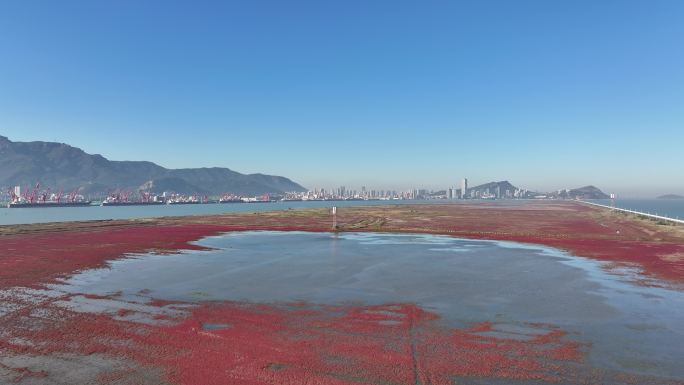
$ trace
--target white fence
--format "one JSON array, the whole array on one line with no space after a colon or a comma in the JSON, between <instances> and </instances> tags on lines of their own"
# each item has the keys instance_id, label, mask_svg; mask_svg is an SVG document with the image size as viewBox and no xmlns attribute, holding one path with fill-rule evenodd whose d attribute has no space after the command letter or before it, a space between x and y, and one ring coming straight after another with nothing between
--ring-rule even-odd
<instances>
[{"instance_id":1,"label":"white fence","mask_svg":"<svg viewBox=\"0 0 684 385\"><path fill-rule=\"evenodd\" d=\"M624 212L643 216L655 219L661 220L668 221L680 224L684 224L684 220L677 219L659 215L655 214L646 213L627 209L610 206L586 201L580 201L583 203L600 207L607 208L612 210Z\"/></svg>"}]
</instances>

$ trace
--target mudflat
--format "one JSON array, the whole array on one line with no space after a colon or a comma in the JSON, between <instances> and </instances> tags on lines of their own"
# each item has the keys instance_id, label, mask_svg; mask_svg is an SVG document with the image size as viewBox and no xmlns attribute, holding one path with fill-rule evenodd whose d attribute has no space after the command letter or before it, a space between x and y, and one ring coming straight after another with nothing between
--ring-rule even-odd
<instances>
[{"instance_id":1,"label":"mudflat","mask_svg":"<svg viewBox=\"0 0 684 385\"><path fill-rule=\"evenodd\" d=\"M682 383L676 357L684 354L673 340L681 337L684 266L684 233L682 229L573 202L486 203L339 208L334 222L329 210L319 209L227 215L0 226L0 380L30 384L88 383L121 384L253 384L314 383L329 384L630 383Z\"/></svg>"}]
</instances>

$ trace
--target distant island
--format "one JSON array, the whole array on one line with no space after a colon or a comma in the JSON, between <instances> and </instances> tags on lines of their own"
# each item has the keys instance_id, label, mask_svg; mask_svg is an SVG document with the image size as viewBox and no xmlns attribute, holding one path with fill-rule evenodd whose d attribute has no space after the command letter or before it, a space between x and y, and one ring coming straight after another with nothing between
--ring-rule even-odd
<instances>
[{"instance_id":1,"label":"distant island","mask_svg":"<svg viewBox=\"0 0 684 385\"><path fill-rule=\"evenodd\" d=\"M468 187L464 197L462 189L454 188L429 193L422 198L425 199L499 199L570 199L574 200L579 199L607 199L611 197L596 187L591 185L572 189L562 189L551 192L542 192L528 190L514 186L508 180L486 183L472 187Z\"/></svg>"},{"instance_id":2,"label":"distant island","mask_svg":"<svg viewBox=\"0 0 684 385\"><path fill-rule=\"evenodd\" d=\"M561 190L555 193L553 193L550 195L557 198L574 199L607 199L611 196L605 193L595 186L590 185L570 190Z\"/></svg>"},{"instance_id":3,"label":"distant island","mask_svg":"<svg viewBox=\"0 0 684 385\"><path fill-rule=\"evenodd\" d=\"M684 196L675 194L667 194L657 197L657 199L671 200L678 199L684 199Z\"/></svg>"}]
</instances>

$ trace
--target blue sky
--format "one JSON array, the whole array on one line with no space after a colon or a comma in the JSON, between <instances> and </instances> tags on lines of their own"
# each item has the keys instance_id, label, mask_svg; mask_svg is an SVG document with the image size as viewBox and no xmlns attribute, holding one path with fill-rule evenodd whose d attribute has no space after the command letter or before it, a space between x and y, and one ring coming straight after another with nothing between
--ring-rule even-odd
<instances>
[{"instance_id":1,"label":"blue sky","mask_svg":"<svg viewBox=\"0 0 684 385\"><path fill-rule=\"evenodd\" d=\"M466 175L474 183L506 179L521 187L544 190L592 184L627 196L684 192L684 2L680 1L387 1L44 1L0 2L0 134L17 141L44 140L65 142L116 160L150 160L168 167L224 166L243 172L283 174L309 187L362 186L381 188L448 187Z\"/></svg>"}]
</instances>

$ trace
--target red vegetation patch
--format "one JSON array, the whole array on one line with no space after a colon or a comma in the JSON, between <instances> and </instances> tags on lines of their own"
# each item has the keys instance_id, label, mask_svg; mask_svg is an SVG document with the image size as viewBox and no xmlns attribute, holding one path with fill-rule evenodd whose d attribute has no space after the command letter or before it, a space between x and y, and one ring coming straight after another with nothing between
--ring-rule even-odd
<instances>
[{"instance_id":1,"label":"red vegetation patch","mask_svg":"<svg viewBox=\"0 0 684 385\"><path fill-rule=\"evenodd\" d=\"M201 249L189 242L230 229L226 226L204 225L161 226L147 225L138 225L106 229L75 232L67 231L55 233L1 236L0 241L0 287L24 286L28 287L51 281L79 270L102 266L106 261L118 258L128 253L140 253L150 251L172 251L180 249Z\"/></svg>"},{"instance_id":2,"label":"red vegetation patch","mask_svg":"<svg viewBox=\"0 0 684 385\"><path fill-rule=\"evenodd\" d=\"M562 331L536 327L526 340L477 335L482 332L492 330L492 324L486 323L467 329L447 328L439 322L436 315L411 304L395 304L361 307L280 306L230 303L211 303L194 307L190 316L174 326L146 325L114 320L106 315L74 312L50 305L55 317L40 328L26 328L27 319L6 322L8 333L15 339L32 343L16 345L0 338L0 351L13 353L46 354L64 352L86 355L100 353L132 359L142 364L162 368L171 383L204 385L235 384L452 384L454 377L478 377L556 381L582 363L580 345L566 339ZM227 327L208 330L203 328L207 323Z\"/></svg>"},{"instance_id":3,"label":"red vegetation patch","mask_svg":"<svg viewBox=\"0 0 684 385\"><path fill-rule=\"evenodd\" d=\"M0 369L3 369L13 374L13 382L18 383L27 378L39 378L48 377L47 372L43 371L34 371L26 367L13 367L0 363Z\"/></svg>"},{"instance_id":4,"label":"red vegetation patch","mask_svg":"<svg viewBox=\"0 0 684 385\"><path fill-rule=\"evenodd\" d=\"M571 251L573 254L599 260L613 262L619 265L631 265L639 267L643 273L655 278L682 283L684 279L684 260L668 260L660 257L684 252L684 244L679 244L667 242L641 241L593 239L574 239L546 240L517 238L516 241L542 244Z\"/></svg>"}]
</instances>

